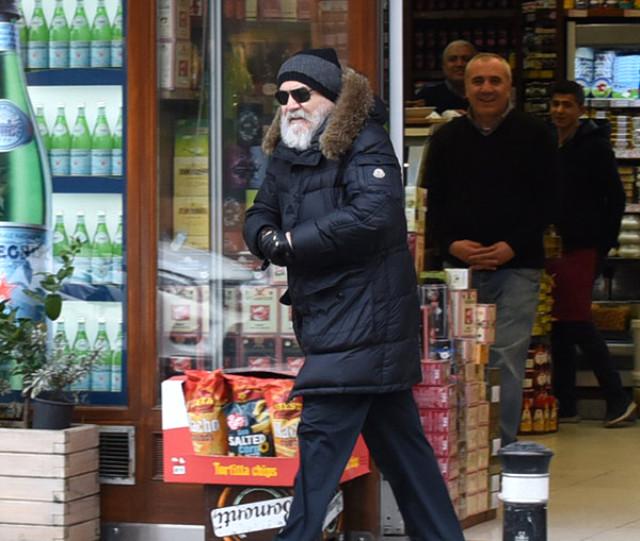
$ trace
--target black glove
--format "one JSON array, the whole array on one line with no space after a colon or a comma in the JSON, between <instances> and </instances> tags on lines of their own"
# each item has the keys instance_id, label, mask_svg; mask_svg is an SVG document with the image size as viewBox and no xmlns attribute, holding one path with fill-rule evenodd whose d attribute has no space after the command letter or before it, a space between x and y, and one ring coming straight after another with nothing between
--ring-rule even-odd
<instances>
[{"instance_id":1,"label":"black glove","mask_svg":"<svg viewBox=\"0 0 640 541\"><path fill-rule=\"evenodd\" d=\"M294 256L292 248L283 231L270 227L265 227L258 233L258 246L263 256L277 266L286 266L293 262Z\"/></svg>"}]
</instances>

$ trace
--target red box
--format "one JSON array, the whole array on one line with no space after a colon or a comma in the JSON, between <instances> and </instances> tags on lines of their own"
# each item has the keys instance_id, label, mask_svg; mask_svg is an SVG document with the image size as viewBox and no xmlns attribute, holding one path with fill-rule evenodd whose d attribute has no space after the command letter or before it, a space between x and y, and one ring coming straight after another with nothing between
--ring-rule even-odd
<instances>
[{"instance_id":1,"label":"red box","mask_svg":"<svg viewBox=\"0 0 640 541\"><path fill-rule=\"evenodd\" d=\"M449 457L457 455L457 434L455 430L452 430L447 433L425 433L425 435L432 447L436 456L441 457Z\"/></svg>"},{"instance_id":2,"label":"red box","mask_svg":"<svg viewBox=\"0 0 640 541\"><path fill-rule=\"evenodd\" d=\"M435 408L448 409L453 408L457 405L456 385L446 385L444 386L415 386L413 389L414 398L419 408Z\"/></svg>"},{"instance_id":3,"label":"red box","mask_svg":"<svg viewBox=\"0 0 640 541\"><path fill-rule=\"evenodd\" d=\"M186 378L182 376L178 376L162 382L163 471L165 482L184 483L259 486L293 486L294 478L298 468L298 458L214 456L198 456L194 454L189 429L188 419L182 386ZM345 482L370 472L368 450L361 436L357 441L349 461L340 482Z\"/></svg>"},{"instance_id":4,"label":"red box","mask_svg":"<svg viewBox=\"0 0 640 541\"><path fill-rule=\"evenodd\" d=\"M460 471L459 462L457 457L437 457L437 461L441 472L446 482L458 477Z\"/></svg>"},{"instance_id":5,"label":"red box","mask_svg":"<svg viewBox=\"0 0 640 541\"><path fill-rule=\"evenodd\" d=\"M421 385L432 386L437 386L449 384L449 378L451 371L451 365L449 361L441 361L423 360L421 363L422 377L422 381Z\"/></svg>"},{"instance_id":6,"label":"red box","mask_svg":"<svg viewBox=\"0 0 640 541\"><path fill-rule=\"evenodd\" d=\"M419 412L421 423L424 431L434 433L447 432L456 428L456 419L457 411L454 407L450 409L420 409Z\"/></svg>"}]
</instances>

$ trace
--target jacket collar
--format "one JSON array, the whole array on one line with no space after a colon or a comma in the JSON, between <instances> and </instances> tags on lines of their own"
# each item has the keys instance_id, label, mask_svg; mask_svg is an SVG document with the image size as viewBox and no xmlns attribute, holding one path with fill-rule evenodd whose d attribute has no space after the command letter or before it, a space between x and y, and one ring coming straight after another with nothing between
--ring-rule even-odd
<instances>
[{"instance_id":1,"label":"jacket collar","mask_svg":"<svg viewBox=\"0 0 640 541\"><path fill-rule=\"evenodd\" d=\"M320 152L329 160L337 160L348 151L369 117L374 101L373 93L367 79L350 68L344 68L342 78L342 89L335 106L329 117L318 142ZM281 109L278 108L272 122L263 139L262 148L266 155L272 155L280 140L280 125Z\"/></svg>"}]
</instances>

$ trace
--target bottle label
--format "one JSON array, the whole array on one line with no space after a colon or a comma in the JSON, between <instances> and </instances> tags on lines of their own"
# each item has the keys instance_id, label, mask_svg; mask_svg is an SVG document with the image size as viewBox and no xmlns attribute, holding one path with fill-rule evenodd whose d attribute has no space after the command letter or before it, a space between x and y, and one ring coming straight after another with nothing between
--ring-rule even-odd
<instances>
[{"instance_id":1,"label":"bottle label","mask_svg":"<svg viewBox=\"0 0 640 541\"><path fill-rule=\"evenodd\" d=\"M109 354L103 354L98 357L93 366L91 374L91 390L98 392L109 392L111 389L111 368L109 360L110 356Z\"/></svg>"},{"instance_id":2,"label":"bottle label","mask_svg":"<svg viewBox=\"0 0 640 541\"><path fill-rule=\"evenodd\" d=\"M62 41L50 41L49 56L49 68L69 68L69 43Z\"/></svg>"},{"instance_id":3,"label":"bottle label","mask_svg":"<svg viewBox=\"0 0 640 541\"><path fill-rule=\"evenodd\" d=\"M111 150L95 149L91 151L91 174L94 176L111 176Z\"/></svg>"},{"instance_id":4,"label":"bottle label","mask_svg":"<svg viewBox=\"0 0 640 541\"><path fill-rule=\"evenodd\" d=\"M4 22L0 22L0 51L16 51L19 38L18 31L12 23Z\"/></svg>"},{"instance_id":5,"label":"bottle label","mask_svg":"<svg viewBox=\"0 0 640 541\"><path fill-rule=\"evenodd\" d=\"M112 149L112 176L122 176L123 172L123 156L122 149Z\"/></svg>"},{"instance_id":6,"label":"bottle label","mask_svg":"<svg viewBox=\"0 0 640 541\"><path fill-rule=\"evenodd\" d=\"M121 370L122 372L122 367L120 363L115 362L112 364L111 381L111 392L122 392L122 377Z\"/></svg>"},{"instance_id":7,"label":"bottle label","mask_svg":"<svg viewBox=\"0 0 640 541\"><path fill-rule=\"evenodd\" d=\"M106 68L111 67L111 57L110 59L111 46L110 41L91 41L90 56L91 67L101 67Z\"/></svg>"},{"instance_id":8,"label":"bottle label","mask_svg":"<svg viewBox=\"0 0 640 541\"><path fill-rule=\"evenodd\" d=\"M50 159L51 174L55 176L66 176L70 174L70 154L69 150L63 149L53 149L49 151Z\"/></svg>"},{"instance_id":9,"label":"bottle label","mask_svg":"<svg viewBox=\"0 0 640 541\"><path fill-rule=\"evenodd\" d=\"M90 63L90 49L88 41L70 41L70 68L80 68L89 67Z\"/></svg>"},{"instance_id":10,"label":"bottle label","mask_svg":"<svg viewBox=\"0 0 640 541\"><path fill-rule=\"evenodd\" d=\"M45 228L36 227L6 222L0 222L0 296L2 300L11 299L11 304L19 309L19 317L25 317L39 319L42 315L42 308L23 292L24 288L33 288L36 284L36 273L46 271L48 267L47 232Z\"/></svg>"},{"instance_id":11,"label":"bottle label","mask_svg":"<svg viewBox=\"0 0 640 541\"><path fill-rule=\"evenodd\" d=\"M71 159L70 172L71 176L91 176L91 154L89 150L77 149L71 149L70 154Z\"/></svg>"},{"instance_id":12,"label":"bottle label","mask_svg":"<svg viewBox=\"0 0 640 541\"><path fill-rule=\"evenodd\" d=\"M34 137L34 127L29 117L15 104L11 100L0 99L0 153L11 151L32 141Z\"/></svg>"},{"instance_id":13,"label":"bottle label","mask_svg":"<svg viewBox=\"0 0 640 541\"><path fill-rule=\"evenodd\" d=\"M28 44L28 67L35 69L46 69L48 66L48 42L38 42L30 41Z\"/></svg>"},{"instance_id":14,"label":"bottle label","mask_svg":"<svg viewBox=\"0 0 640 541\"><path fill-rule=\"evenodd\" d=\"M117 68L121 68L123 65L123 44L122 40L113 40L111 43L111 67Z\"/></svg>"}]
</instances>

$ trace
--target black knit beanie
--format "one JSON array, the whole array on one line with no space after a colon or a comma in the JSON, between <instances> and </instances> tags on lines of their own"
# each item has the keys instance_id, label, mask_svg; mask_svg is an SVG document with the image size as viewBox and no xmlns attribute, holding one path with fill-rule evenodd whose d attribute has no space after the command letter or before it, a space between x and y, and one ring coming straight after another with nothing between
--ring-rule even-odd
<instances>
[{"instance_id":1,"label":"black knit beanie","mask_svg":"<svg viewBox=\"0 0 640 541\"><path fill-rule=\"evenodd\" d=\"M342 71L336 52L333 48L325 48L321 49L306 49L295 54L283 63L277 75L277 82L278 86L287 81L298 81L317 91L333 102L336 101L341 89Z\"/></svg>"}]
</instances>

